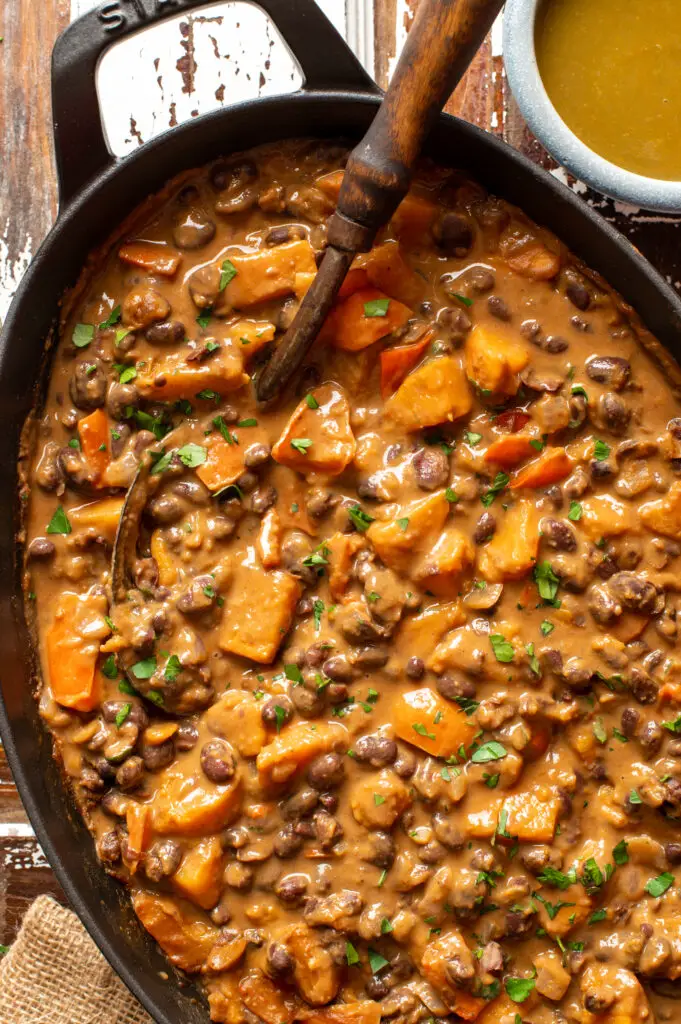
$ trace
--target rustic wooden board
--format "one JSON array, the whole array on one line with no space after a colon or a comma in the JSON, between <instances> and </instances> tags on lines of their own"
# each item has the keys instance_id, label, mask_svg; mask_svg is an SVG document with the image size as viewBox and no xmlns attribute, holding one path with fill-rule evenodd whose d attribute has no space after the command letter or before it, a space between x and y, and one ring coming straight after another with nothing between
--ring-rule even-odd
<instances>
[{"instance_id":1,"label":"rustic wooden board","mask_svg":"<svg viewBox=\"0 0 681 1024\"><path fill-rule=\"evenodd\" d=\"M120 154L181 119L244 96L295 88L297 80L275 33L259 30L257 10L244 16L227 9L222 13L205 10L173 27L165 27L153 41L145 37L125 44L127 50L112 57L111 67L103 67L101 87L105 106L113 90L115 98L105 119L114 151ZM0 322L30 258L53 221L56 211L55 184L50 141L49 64L52 42L71 17L94 6L94 0L5 0L0 25L0 234ZM681 287L680 219L627 210L585 190L555 165L528 131L508 91L502 64L500 32L497 24L448 106L449 111L493 132L565 180L623 231L677 287ZM62 895L27 822L4 757L0 749L0 944L12 940L27 904L40 892ZM375 0L375 19L372 27L369 0L319 0L323 7L347 36L367 63L375 51L375 79L384 87L419 0ZM126 88L121 89L115 62L127 62ZM249 26L250 46L235 42L238 32Z\"/></svg>"}]
</instances>

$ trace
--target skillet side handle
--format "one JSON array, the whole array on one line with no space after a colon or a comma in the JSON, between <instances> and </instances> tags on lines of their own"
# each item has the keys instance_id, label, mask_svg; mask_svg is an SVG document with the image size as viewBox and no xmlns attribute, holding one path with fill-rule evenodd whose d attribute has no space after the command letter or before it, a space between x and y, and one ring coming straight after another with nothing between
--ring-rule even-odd
<instances>
[{"instance_id":1,"label":"skillet side handle","mask_svg":"<svg viewBox=\"0 0 681 1024\"><path fill-rule=\"evenodd\" d=\"M389 220L407 191L413 169L429 130L484 39L504 0L421 0L415 22L409 33L384 101L366 135L350 155L339 197L336 214L329 224L328 243L344 250L366 251L370 248L377 230Z\"/></svg>"},{"instance_id":2,"label":"skillet side handle","mask_svg":"<svg viewBox=\"0 0 681 1024\"><path fill-rule=\"evenodd\" d=\"M115 161L105 138L96 89L96 71L101 56L111 45L144 28L207 4L211 0L104 0L98 7L78 18L57 39L52 56L52 98L54 145L58 179L60 208L64 207L91 181ZM255 4L271 18L301 69L306 90L336 89L377 93L377 87L314 0L255 0Z\"/></svg>"}]
</instances>

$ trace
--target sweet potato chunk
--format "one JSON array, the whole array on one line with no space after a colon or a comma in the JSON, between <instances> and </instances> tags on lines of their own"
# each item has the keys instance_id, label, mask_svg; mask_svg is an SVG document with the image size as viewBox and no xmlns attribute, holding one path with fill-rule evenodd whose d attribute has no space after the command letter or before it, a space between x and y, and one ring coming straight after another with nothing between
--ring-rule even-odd
<instances>
[{"instance_id":1,"label":"sweet potato chunk","mask_svg":"<svg viewBox=\"0 0 681 1024\"><path fill-rule=\"evenodd\" d=\"M300 994L307 1003L313 1006L323 1006L331 1001L337 994L341 981L341 973L328 950L320 941L319 934L305 925L299 925L294 927L286 939L285 944L294 961L294 982Z\"/></svg>"},{"instance_id":2,"label":"sweet potato chunk","mask_svg":"<svg viewBox=\"0 0 681 1024\"><path fill-rule=\"evenodd\" d=\"M323 329L323 337L330 340L335 347L345 351L356 352L371 346L382 338L403 326L412 317L412 312L407 306L376 288L367 288L355 292L337 304L328 316ZM386 303L384 312L370 313L370 304L377 303Z\"/></svg>"},{"instance_id":3,"label":"sweet potato chunk","mask_svg":"<svg viewBox=\"0 0 681 1024\"><path fill-rule=\"evenodd\" d=\"M206 461L196 468L197 477L214 493L218 492L233 483L245 472L246 467L244 461L245 446L234 441L228 442L221 434L212 433L204 440L207 451ZM228 431L231 438L232 433Z\"/></svg>"},{"instance_id":4,"label":"sweet potato chunk","mask_svg":"<svg viewBox=\"0 0 681 1024\"><path fill-rule=\"evenodd\" d=\"M398 818L411 802L411 796L408 787L390 769L384 769L370 776L364 776L351 788L350 805L353 816L358 823L368 829L390 829Z\"/></svg>"},{"instance_id":5,"label":"sweet potato chunk","mask_svg":"<svg viewBox=\"0 0 681 1024\"><path fill-rule=\"evenodd\" d=\"M46 633L45 641L50 688L55 701L64 707L83 712L91 711L100 703L102 691L102 676L96 669L100 645L111 631L105 619L108 609L106 598L89 594L81 595L65 591L59 596L53 619Z\"/></svg>"},{"instance_id":6,"label":"sweet potato chunk","mask_svg":"<svg viewBox=\"0 0 681 1024\"><path fill-rule=\"evenodd\" d=\"M577 525L593 543L603 537L620 535L624 533L636 531L638 520L636 513L629 503L625 503L609 495L601 495L587 498L582 501L582 516Z\"/></svg>"},{"instance_id":7,"label":"sweet potato chunk","mask_svg":"<svg viewBox=\"0 0 681 1024\"><path fill-rule=\"evenodd\" d=\"M449 513L449 506L444 489L412 502L400 508L399 513L394 519L373 522L365 534L383 562L390 567L403 572L407 571L416 553L433 542L441 530Z\"/></svg>"},{"instance_id":8,"label":"sweet potato chunk","mask_svg":"<svg viewBox=\"0 0 681 1024\"><path fill-rule=\"evenodd\" d=\"M160 276L171 278L175 276L182 260L181 254L163 243L145 241L135 241L124 244L119 250L119 259L124 263L144 269Z\"/></svg>"},{"instance_id":9,"label":"sweet potato chunk","mask_svg":"<svg viewBox=\"0 0 681 1024\"><path fill-rule=\"evenodd\" d=\"M531 442L533 438L529 435L521 434L510 434L500 438L492 443L485 452L484 457L485 462L499 466L505 469L513 468L526 459L537 453Z\"/></svg>"},{"instance_id":10,"label":"sweet potato chunk","mask_svg":"<svg viewBox=\"0 0 681 1024\"><path fill-rule=\"evenodd\" d=\"M572 470L572 462L564 448L559 447L546 448L538 458L515 474L510 484L512 490L527 488L537 489L549 486L560 481L569 475Z\"/></svg>"},{"instance_id":11,"label":"sweet potato chunk","mask_svg":"<svg viewBox=\"0 0 681 1024\"><path fill-rule=\"evenodd\" d=\"M128 832L127 847L125 860L132 874L136 872L137 867L142 856L146 851L150 842L152 834L150 809L148 804L142 804L131 800L126 807L126 824Z\"/></svg>"},{"instance_id":12,"label":"sweet potato chunk","mask_svg":"<svg viewBox=\"0 0 681 1024\"><path fill-rule=\"evenodd\" d=\"M560 256L552 251L538 238L530 233L525 225L521 225L516 221L512 221L500 239L500 252L509 267L520 276L540 281L553 279L560 269L561 263Z\"/></svg>"},{"instance_id":13,"label":"sweet potato chunk","mask_svg":"<svg viewBox=\"0 0 681 1024\"><path fill-rule=\"evenodd\" d=\"M290 996L286 997L282 991L274 985L272 981L259 970L251 970L239 981L239 991L244 1004L250 1011L267 1024L289 1024L294 1020L296 1013L296 1003Z\"/></svg>"},{"instance_id":14,"label":"sweet potato chunk","mask_svg":"<svg viewBox=\"0 0 681 1024\"><path fill-rule=\"evenodd\" d=\"M453 356L440 356L425 363L409 374L399 388L386 402L384 408L385 417L410 432L452 421L466 415L472 407L472 397L465 373L458 359Z\"/></svg>"},{"instance_id":15,"label":"sweet potato chunk","mask_svg":"<svg viewBox=\"0 0 681 1024\"><path fill-rule=\"evenodd\" d=\"M235 350L226 348L206 363L186 363L181 355L168 356L164 360L151 363L144 373L137 376L136 384L143 397L166 401L172 401L183 398L192 399L200 392L206 390L213 391L221 395L235 391L242 387L250 378L244 373L241 354Z\"/></svg>"},{"instance_id":16,"label":"sweet potato chunk","mask_svg":"<svg viewBox=\"0 0 681 1024\"><path fill-rule=\"evenodd\" d=\"M350 571L354 556L365 543L364 539L358 534L348 534L336 533L321 545L328 553L326 557L329 564L329 587L332 598L337 602L343 599L350 577Z\"/></svg>"},{"instance_id":17,"label":"sweet potato chunk","mask_svg":"<svg viewBox=\"0 0 681 1024\"><path fill-rule=\"evenodd\" d=\"M153 829L160 834L174 834L194 836L217 832L226 827L240 812L242 786L240 776L236 776L227 784L218 785L210 782L197 765L196 771L188 771L184 765L172 764L158 776L159 783L151 802Z\"/></svg>"},{"instance_id":18,"label":"sweet potato chunk","mask_svg":"<svg viewBox=\"0 0 681 1024\"><path fill-rule=\"evenodd\" d=\"M414 579L423 587L436 596L455 597L459 589L461 575L473 562L475 555L474 547L468 537L455 527L450 527L441 533L433 548L422 556L414 573Z\"/></svg>"},{"instance_id":19,"label":"sweet potato chunk","mask_svg":"<svg viewBox=\"0 0 681 1024\"><path fill-rule=\"evenodd\" d=\"M502 803L502 797L489 797L484 808L468 812L466 816L465 832L466 838L491 838L497 831Z\"/></svg>"},{"instance_id":20,"label":"sweet potato chunk","mask_svg":"<svg viewBox=\"0 0 681 1024\"><path fill-rule=\"evenodd\" d=\"M344 391L332 384L326 384L311 391L298 405L272 450L273 458L279 463L304 474L318 472L330 476L338 476L353 459L356 451L356 443L350 424L350 407Z\"/></svg>"},{"instance_id":21,"label":"sweet potato chunk","mask_svg":"<svg viewBox=\"0 0 681 1024\"><path fill-rule=\"evenodd\" d=\"M533 792L523 791L509 795L504 802L504 809L507 814L507 831L518 840L533 843L551 843L553 839L560 809L560 800L556 797L543 798Z\"/></svg>"},{"instance_id":22,"label":"sweet potato chunk","mask_svg":"<svg viewBox=\"0 0 681 1024\"><path fill-rule=\"evenodd\" d=\"M302 589L300 582L288 573L281 571L266 572L258 568L242 567L227 597L220 631L219 644L223 650L266 664L272 662L291 624L297 602L301 595ZM267 609L267 614L263 615L263 609Z\"/></svg>"},{"instance_id":23,"label":"sweet potato chunk","mask_svg":"<svg viewBox=\"0 0 681 1024\"><path fill-rule=\"evenodd\" d=\"M395 703L392 715L392 721L398 737L432 756L446 758L455 753L462 744L465 748L471 741L477 727L466 714L454 704L446 701L428 686L402 693Z\"/></svg>"},{"instance_id":24,"label":"sweet potato chunk","mask_svg":"<svg viewBox=\"0 0 681 1024\"><path fill-rule=\"evenodd\" d=\"M261 783L266 786L285 782L299 770L307 766L311 760L319 754L326 753L343 746L347 741L345 730L340 725L317 722L314 729L309 722L301 722L287 727L258 753L256 764Z\"/></svg>"},{"instance_id":25,"label":"sweet potato chunk","mask_svg":"<svg viewBox=\"0 0 681 1024\"><path fill-rule=\"evenodd\" d=\"M217 835L203 840L186 852L178 868L172 877L172 886L179 895L207 910L215 906L220 896L223 870L226 858Z\"/></svg>"},{"instance_id":26,"label":"sweet potato chunk","mask_svg":"<svg viewBox=\"0 0 681 1024\"><path fill-rule=\"evenodd\" d=\"M262 348L274 339L275 333L275 326L271 322L247 319L243 319L227 327L227 336L235 346L239 347L245 361L247 362Z\"/></svg>"},{"instance_id":27,"label":"sweet potato chunk","mask_svg":"<svg viewBox=\"0 0 681 1024\"><path fill-rule=\"evenodd\" d=\"M545 904L538 900L534 903L537 909L539 923L551 937L562 937L567 935L574 929L585 923L591 912L593 904L591 897L584 890L581 884L575 884L560 892L560 900L566 904L555 911L555 907L552 911L553 917L548 911ZM541 894L555 904L558 897L549 891L544 890Z\"/></svg>"},{"instance_id":28,"label":"sweet potato chunk","mask_svg":"<svg viewBox=\"0 0 681 1024\"><path fill-rule=\"evenodd\" d=\"M229 741L237 750L242 757L251 758L258 754L267 741L267 735L261 716L261 703L247 691L227 690L204 714L204 719L209 730L216 735Z\"/></svg>"},{"instance_id":29,"label":"sweet potato chunk","mask_svg":"<svg viewBox=\"0 0 681 1024\"><path fill-rule=\"evenodd\" d=\"M473 970L473 959L472 954L460 932L452 930L433 939L428 943L422 957L421 966L423 975L430 983L451 1012L468 1021L475 1020L486 1005L485 999L475 997L453 984L447 970L449 961L454 958L471 971Z\"/></svg>"},{"instance_id":30,"label":"sweet potato chunk","mask_svg":"<svg viewBox=\"0 0 681 1024\"><path fill-rule=\"evenodd\" d=\"M571 976L562 964L560 954L551 950L540 954L534 957L533 963L537 972L536 989L538 994L557 1002L562 999L568 988L571 980Z\"/></svg>"},{"instance_id":31,"label":"sweet potato chunk","mask_svg":"<svg viewBox=\"0 0 681 1024\"><path fill-rule=\"evenodd\" d=\"M190 973L200 970L219 934L219 929L208 923L202 915L196 915L178 903L176 899L142 890L133 893L132 899L133 907L142 924L158 943L175 966Z\"/></svg>"},{"instance_id":32,"label":"sweet potato chunk","mask_svg":"<svg viewBox=\"0 0 681 1024\"><path fill-rule=\"evenodd\" d=\"M124 499L112 497L78 506L69 510L69 517L73 527L93 528L97 530L112 542L115 537L123 509Z\"/></svg>"},{"instance_id":33,"label":"sweet potato chunk","mask_svg":"<svg viewBox=\"0 0 681 1024\"><path fill-rule=\"evenodd\" d=\"M655 1019L644 990L633 972L614 963L590 963L585 969L580 980L581 991L585 1002L590 994L595 1001L605 992L609 996L615 993L615 1000L601 1013L592 1013L585 1009L582 1018L585 1024L654 1024Z\"/></svg>"},{"instance_id":34,"label":"sweet potato chunk","mask_svg":"<svg viewBox=\"0 0 681 1024\"><path fill-rule=\"evenodd\" d=\"M478 554L478 564L481 575L489 582L497 583L521 578L531 571L536 561L539 543L539 514L533 502L522 500L507 511L499 527L491 540Z\"/></svg>"},{"instance_id":35,"label":"sweet potato chunk","mask_svg":"<svg viewBox=\"0 0 681 1024\"><path fill-rule=\"evenodd\" d=\"M385 348L381 353L380 360L381 384L381 395L385 401L400 386L407 376L421 360L429 346L432 338L432 331L426 331L422 338L416 343Z\"/></svg>"},{"instance_id":36,"label":"sweet potato chunk","mask_svg":"<svg viewBox=\"0 0 681 1024\"><path fill-rule=\"evenodd\" d=\"M380 1002L373 1000L365 1000L349 1003L338 1003L306 1016L306 1024L380 1024L381 1014Z\"/></svg>"},{"instance_id":37,"label":"sweet potato chunk","mask_svg":"<svg viewBox=\"0 0 681 1024\"><path fill-rule=\"evenodd\" d=\"M426 197L412 191L409 191L398 207L391 220L390 225L397 238L409 245L421 242L428 237L430 228L440 209L436 204Z\"/></svg>"},{"instance_id":38,"label":"sweet potato chunk","mask_svg":"<svg viewBox=\"0 0 681 1024\"><path fill-rule=\"evenodd\" d=\"M413 310L423 298L424 283L405 261L398 243L390 241L372 249L368 254L358 257L357 266L364 269L371 284L393 299L397 300Z\"/></svg>"},{"instance_id":39,"label":"sweet potato chunk","mask_svg":"<svg viewBox=\"0 0 681 1024\"><path fill-rule=\"evenodd\" d=\"M644 503L639 510L640 518L645 527L654 532L681 541L681 482L677 481L670 486L666 495L662 498Z\"/></svg>"},{"instance_id":40,"label":"sweet potato chunk","mask_svg":"<svg viewBox=\"0 0 681 1024\"><path fill-rule=\"evenodd\" d=\"M471 329L465 344L467 377L482 391L498 395L512 395L517 392L519 384L518 374L529 363L529 354L525 346L505 338L502 334L477 324Z\"/></svg>"},{"instance_id":41,"label":"sweet potato chunk","mask_svg":"<svg viewBox=\"0 0 681 1024\"><path fill-rule=\"evenodd\" d=\"M241 250L230 250L225 254L236 270L236 274L223 291L220 301L238 310L261 302L273 300L295 292L297 275L301 273L314 275L317 269L313 250L308 240L302 239L245 255Z\"/></svg>"},{"instance_id":42,"label":"sweet potato chunk","mask_svg":"<svg viewBox=\"0 0 681 1024\"><path fill-rule=\"evenodd\" d=\"M423 658L430 655L433 650L447 632L465 621L465 613L459 601L451 602L439 602L431 604L418 614L405 619L402 624L399 635L401 644L411 655Z\"/></svg>"}]
</instances>

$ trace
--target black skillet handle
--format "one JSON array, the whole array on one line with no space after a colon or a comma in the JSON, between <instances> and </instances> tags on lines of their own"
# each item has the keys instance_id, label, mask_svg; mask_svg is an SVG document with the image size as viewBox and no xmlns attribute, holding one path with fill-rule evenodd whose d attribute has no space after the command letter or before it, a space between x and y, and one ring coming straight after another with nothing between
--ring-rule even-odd
<instances>
[{"instance_id":1,"label":"black skillet handle","mask_svg":"<svg viewBox=\"0 0 681 1024\"><path fill-rule=\"evenodd\" d=\"M85 185L115 161L108 147L103 129L95 83L96 70L99 60L107 48L127 36L161 21L206 4L206 0L106 0L74 22L58 38L52 54L52 99L54 140L61 207L70 202ZM306 90L332 89L358 91L376 91L376 86L336 30L313 0L255 0L273 21L300 67Z\"/></svg>"}]
</instances>

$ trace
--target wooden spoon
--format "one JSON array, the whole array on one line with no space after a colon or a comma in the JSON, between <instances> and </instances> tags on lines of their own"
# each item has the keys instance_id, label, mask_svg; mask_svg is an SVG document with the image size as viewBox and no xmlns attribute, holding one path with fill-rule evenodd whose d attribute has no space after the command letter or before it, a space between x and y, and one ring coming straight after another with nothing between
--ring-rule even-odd
<instances>
[{"instance_id":1,"label":"wooden spoon","mask_svg":"<svg viewBox=\"0 0 681 1024\"><path fill-rule=\"evenodd\" d=\"M377 232L390 218L408 190L413 168L434 120L468 66L501 7L503 0L421 0L418 12L383 101L366 135L352 152L347 163L336 211L329 222L327 247L319 269L293 321L254 385L259 402L269 402L278 396L301 365L326 318L356 252L369 252Z\"/></svg>"}]
</instances>

